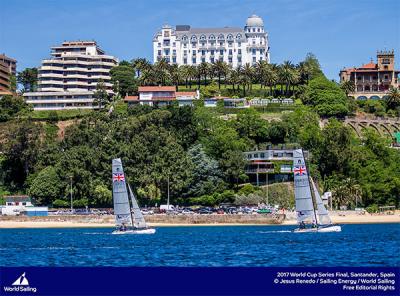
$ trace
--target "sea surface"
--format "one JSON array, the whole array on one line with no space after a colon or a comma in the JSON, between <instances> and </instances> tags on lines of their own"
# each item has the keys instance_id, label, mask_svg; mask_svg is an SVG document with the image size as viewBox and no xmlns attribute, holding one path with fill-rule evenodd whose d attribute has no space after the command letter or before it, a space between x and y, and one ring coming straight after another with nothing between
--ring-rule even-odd
<instances>
[{"instance_id":1,"label":"sea surface","mask_svg":"<svg viewBox=\"0 0 400 296\"><path fill-rule=\"evenodd\" d=\"M293 226L263 226L159 227L155 235L111 235L113 229L107 228L41 229L0 229L0 266L185 266L311 266L400 266L400 224L367 224L363 225L343 225L341 233L292 233Z\"/></svg>"}]
</instances>

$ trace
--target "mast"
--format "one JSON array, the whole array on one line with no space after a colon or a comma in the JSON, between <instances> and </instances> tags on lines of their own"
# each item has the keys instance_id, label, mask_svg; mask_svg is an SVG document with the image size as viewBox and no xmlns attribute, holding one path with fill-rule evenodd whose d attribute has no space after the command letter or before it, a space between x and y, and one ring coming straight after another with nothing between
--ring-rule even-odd
<instances>
[{"instance_id":1,"label":"mast","mask_svg":"<svg viewBox=\"0 0 400 296\"><path fill-rule=\"evenodd\" d=\"M130 192L126 192L128 193L128 199L130 211L131 221L131 226L134 227L134 218L132 214L132 205L133 207L131 199L133 197L129 198ZM130 188L129 183L127 183L129 190Z\"/></svg>"}]
</instances>

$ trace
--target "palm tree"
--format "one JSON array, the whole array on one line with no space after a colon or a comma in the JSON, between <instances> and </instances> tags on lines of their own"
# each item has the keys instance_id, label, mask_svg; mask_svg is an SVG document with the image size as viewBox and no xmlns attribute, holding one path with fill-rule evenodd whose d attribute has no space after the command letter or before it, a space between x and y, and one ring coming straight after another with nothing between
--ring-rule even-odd
<instances>
[{"instance_id":1,"label":"palm tree","mask_svg":"<svg viewBox=\"0 0 400 296\"><path fill-rule=\"evenodd\" d=\"M342 82L340 86L341 88L345 93L348 98L349 94L350 93L351 93L355 91L355 86L354 82L353 82L349 80L347 81Z\"/></svg>"},{"instance_id":2,"label":"palm tree","mask_svg":"<svg viewBox=\"0 0 400 296\"><path fill-rule=\"evenodd\" d=\"M347 206L356 207L359 201L362 202L362 191L361 187L353 178L347 178L341 182L333 188L332 193L334 202L337 208L340 206Z\"/></svg>"},{"instance_id":3,"label":"palm tree","mask_svg":"<svg viewBox=\"0 0 400 296\"><path fill-rule=\"evenodd\" d=\"M143 58L136 58L138 59L133 59L131 62L132 66L136 71L137 78L138 77L140 77L141 73L145 70L147 70L153 66L151 64L147 59Z\"/></svg>"},{"instance_id":4,"label":"palm tree","mask_svg":"<svg viewBox=\"0 0 400 296\"><path fill-rule=\"evenodd\" d=\"M177 64L173 64L168 67L169 78L171 79L172 84L176 86L176 90L178 91L180 80L181 82L181 76L179 70L179 68Z\"/></svg>"},{"instance_id":5,"label":"palm tree","mask_svg":"<svg viewBox=\"0 0 400 296\"><path fill-rule=\"evenodd\" d=\"M284 62L280 67L279 75L279 79L281 84L281 93L283 93L283 89L282 84L285 84L285 94L288 95L288 91L290 87L290 85L295 83L297 81L298 75L294 68L293 64L289 61L284 61Z\"/></svg>"},{"instance_id":6,"label":"palm tree","mask_svg":"<svg viewBox=\"0 0 400 296\"><path fill-rule=\"evenodd\" d=\"M189 88L192 88L192 80L193 80L197 79L198 75L197 67L194 65L190 65L188 69L188 72L190 81Z\"/></svg>"},{"instance_id":7,"label":"palm tree","mask_svg":"<svg viewBox=\"0 0 400 296\"><path fill-rule=\"evenodd\" d=\"M154 73L157 78L159 83L162 85L166 85L166 81L167 81L169 77L169 73L168 71L170 67L170 66L166 59L164 58L162 58L162 59L155 63L153 67L154 69Z\"/></svg>"},{"instance_id":8,"label":"palm tree","mask_svg":"<svg viewBox=\"0 0 400 296\"><path fill-rule=\"evenodd\" d=\"M304 83L304 82L308 85L310 74L311 76L311 69L308 63L302 62L300 62L297 66L297 68L299 72L301 82Z\"/></svg>"},{"instance_id":9,"label":"palm tree","mask_svg":"<svg viewBox=\"0 0 400 296\"><path fill-rule=\"evenodd\" d=\"M154 76L154 71L151 69L147 69L149 70L144 70L139 78L140 85L148 86L151 85L155 85L157 84L157 80L155 74Z\"/></svg>"},{"instance_id":10,"label":"palm tree","mask_svg":"<svg viewBox=\"0 0 400 296\"><path fill-rule=\"evenodd\" d=\"M181 79L185 81L185 87L188 88L188 83L191 78L190 67L189 65L183 65L178 68L179 74Z\"/></svg>"},{"instance_id":11,"label":"palm tree","mask_svg":"<svg viewBox=\"0 0 400 296\"><path fill-rule=\"evenodd\" d=\"M386 100L388 108L395 109L400 106L400 93L399 88L391 87L388 94Z\"/></svg>"},{"instance_id":12,"label":"palm tree","mask_svg":"<svg viewBox=\"0 0 400 296\"><path fill-rule=\"evenodd\" d=\"M224 77L224 80L226 80L226 77L229 70L229 66L225 62L218 60L218 61L211 65L214 70L214 73L217 75L218 79L218 86L220 90L221 82L221 77Z\"/></svg>"},{"instance_id":13,"label":"palm tree","mask_svg":"<svg viewBox=\"0 0 400 296\"><path fill-rule=\"evenodd\" d=\"M198 67L199 74L204 77L204 84L206 87L207 83L207 77L210 71L210 68L208 63L204 62L202 62Z\"/></svg>"},{"instance_id":14,"label":"palm tree","mask_svg":"<svg viewBox=\"0 0 400 296\"><path fill-rule=\"evenodd\" d=\"M270 87L270 93L271 97L273 95L272 90L272 86L276 85L276 84L278 80L278 76L275 64L268 64L268 65L265 70L262 79L265 84L265 85Z\"/></svg>"},{"instance_id":15,"label":"palm tree","mask_svg":"<svg viewBox=\"0 0 400 296\"><path fill-rule=\"evenodd\" d=\"M228 80L231 85L232 83L232 89L235 90L235 85L236 85L240 83L241 73L241 68L239 67L235 69L231 69L228 73L227 76L227 80Z\"/></svg>"},{"instance_id":16,"label":"palm tree","mask_svg":"<svg viewBox=\"0 0 400 296\"><path fill-rule=\"evenodd\" d=\"M248 63L246 63L241 69L242 76L243 76L241 80L242 80L242 84L244 85L245 88L247 84L247 86L249 90L252 88L252 84L254 77L255 72L253 67Z\"/></svg>"},{"instance_id":17,"label":"palm tree","mask_svg":"<svg viewBox=\"0 0 400 296\"><path fill-rule=\"evenodd\" d=\"M255 70L255 75L257 79L257 80L260 84L261 88L266 85L264 77L265 77L265 73L269 70L268 69L269 64L266 62L268 61L261 61L257 62L254 68Z\"/></svg>"}]
</instances>

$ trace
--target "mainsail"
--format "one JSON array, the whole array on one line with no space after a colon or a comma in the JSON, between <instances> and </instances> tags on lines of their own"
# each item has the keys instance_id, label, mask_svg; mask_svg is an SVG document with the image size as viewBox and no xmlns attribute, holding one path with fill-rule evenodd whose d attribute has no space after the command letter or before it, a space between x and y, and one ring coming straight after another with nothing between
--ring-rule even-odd
<instances>
[{"instance_id":1,"label":"mainsail","mask_svg":"<svg viewBox=\"0 0 400 296\"><path fill-rule=\"evenodd\" d=\"M332 224L332 222L329 215L327 210L324 205L320 195L313 180L311 178L311 181L314 193L316 203L317 207L318 223L320 225L328 225Z\"/></svg>"},{"instance_id":2,"label":"mainsail","mask_svg":"<svg viewBox=\"0 0 400 296\"><path fill-rule=\"evenodd\" d=\"M308 174L304 158L302 149L298 149L293 151L293 162L294 182L295 200L295 204L297 215L297 219L298 223L302 222L309 223L317 223L314 208Z\"/></svg>"},{"instance_id":3,"label":"mainsail","mask_svg":"<svg viewBox=\"0 0 400 296\"><path fill-rule=\"evenodd\" d=\"M134 227L137 228L141 229L142 228L147 228L147 224L146 223L143 215L139 207L135 197L133 193L129 184L128 183L129 193L130 193L132 206L134 223L133 224Z\"/></svg>"},{"instance_id":4,"label":"mainsail","mask_svg":"<svg viewBox=\"0 0 400 296\"><path fill-rule=\"evenodd\" d=\"M122 163L120 158L112 159L112 168L113 190L114 212L116 221L116 225L119 226L123 225L128 226L132 226L132 219L129 201L124 172L123 171Z\"/></svg>"}]
</instances>

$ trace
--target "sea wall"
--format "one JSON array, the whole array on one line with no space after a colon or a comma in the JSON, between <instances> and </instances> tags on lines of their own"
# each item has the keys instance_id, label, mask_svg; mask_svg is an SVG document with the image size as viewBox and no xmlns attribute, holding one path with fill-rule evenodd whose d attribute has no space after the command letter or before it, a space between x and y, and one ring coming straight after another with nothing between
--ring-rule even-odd
<instances>
[{"instance_id":1,"label":"sea wall","mask_svg":"<svg viewBox=\"0 0 400 296\"><path fill-rule=\"evenodd\" d=\"M206 215L175 215L157 214L155 215L149 215L145 217L147 222L161 224L238 224L281 224L285 219L285 215L281 214L272 215L264 214L259 214L255 215L249 214L221 215L216 214ZM0 216L0 221L41 222L63 222L88 223L103 223L105 224L114 223L114 217L111 215L59 215L55 216L36 217L18 216Z\"/></svg>"}]
</instances>

